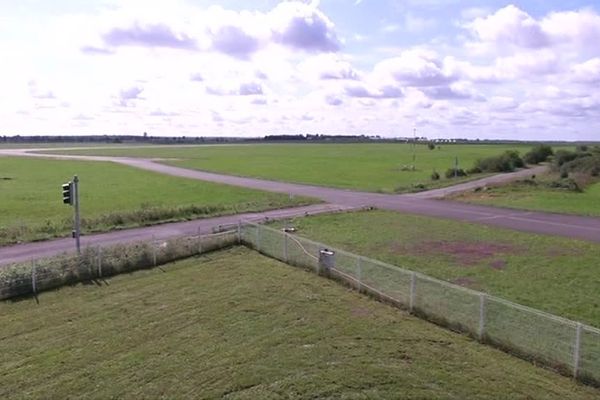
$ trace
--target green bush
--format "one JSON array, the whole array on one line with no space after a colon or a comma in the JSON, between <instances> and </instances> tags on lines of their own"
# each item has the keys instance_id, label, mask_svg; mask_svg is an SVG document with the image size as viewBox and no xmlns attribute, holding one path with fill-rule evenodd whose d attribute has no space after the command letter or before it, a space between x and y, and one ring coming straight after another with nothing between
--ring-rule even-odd
<instances>
[{"instance_id":1,"label":"green bush","mask_svg":"<svg viewBox=\"0 0 600 400\"><path fill-rule=\"evenodd\" d=\"M436 181L440 179L440 176L438 172L434 170L431 175L431 180L432 180Z\"/></svg>"},{"instance_id":2,"label":"green bush","mask_svg":"<svg viewBox=\"0 0 600 400\"><path fill-rule=\"evenodd\" d=\"M446 171L445 176L446 178L450 179L456 177L463 177L467 176L467 174L463 169L459 168L450 168Z\"/></svg>"},{"instance_id":3,"label":"green bush","mask_svg":"<svg viewBox=\"0 0 600 400\"><path fill-rule=\"evenodd\" d=\"M570 151L564 150L558 150L555 154L554 159L554 163L556 167L560 167L564 164L578 158L578 153Z\"/></svg>"},{"instance_id":4,"label":"green bush","mask_svg":"<svg viewBox=\"0 0 600 400\"><path fill-rule=\"evenodd\" d=\"M600 155L591 155L587 153L583 153L587 155L578 157L570 161L563 163L560 169L560 173L562 177L565 177L572 173L586 174L592 176L596 176L600 175Z\"/></svg>"},{"instance_id":5,"label":"green bush","mask_svg":"<svg viewBox=\"0 0 600 400\"><path fill-rule=\"evenodd\" d=\"M552 147L548 145L540 144L531 149L528 153L526 153L523 159L526 163L531 164L538 164L547 161L549 157L554 154Z\"/></svg>"},{"instance_id":6,"label":"green bush","mask_svg":"<svg viewBox=\"0 0 600 400\"><path fill-rule=\"evenodd\" d=\"M523 160L516 151L507 151L500 155L477 160L471 171L490 172L512 172L517 168L521 168L525 166L525 164Z\"/></svg>"}]
</instances>

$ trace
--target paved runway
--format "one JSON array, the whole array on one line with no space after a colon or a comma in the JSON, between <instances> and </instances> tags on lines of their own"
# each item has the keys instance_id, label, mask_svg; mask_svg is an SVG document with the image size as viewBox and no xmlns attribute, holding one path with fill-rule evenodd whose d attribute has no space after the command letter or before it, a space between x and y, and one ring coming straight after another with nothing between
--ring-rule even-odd
<instances>
[{"instance_id":1,"label":"paved runway","mask_svg":"<svg viewBox=\"0 0 600 400\"><path fill-rule=\"evenodd\" d=\"M371 193L316 186L273 181L220 174L189 169L166 165L148 159L132 158L85 156L58 156L30 153L36 149L0 149L0 155L22 156L101 161L108 161L165 174L250 188L312 197L320 199L332 204L351 207L371 206L378 208L414 214L437 217L514 229L519 231L555 235L600 243L600 218L537 212L524 211L486 206L475 205L435 199L438 197L461 190L469 190L476 187L540 173L543 167L525 170L510 174L497 175L447 188L414 194L404 194L400 195Z\"/></svg>"}]
</instances>

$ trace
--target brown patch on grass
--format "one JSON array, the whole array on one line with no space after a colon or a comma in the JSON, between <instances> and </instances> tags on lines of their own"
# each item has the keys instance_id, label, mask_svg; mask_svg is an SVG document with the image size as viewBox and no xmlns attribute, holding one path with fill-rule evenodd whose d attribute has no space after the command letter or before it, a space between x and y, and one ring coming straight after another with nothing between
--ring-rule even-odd
<instances>
[{"instance_id":1,"label":"brown patch on grass","mask_svg":"<svg viewBox=\"0 0 600 400\"><path fill-rule=\"evenodd\" d=\"M468 266L478 264L488 259L493 258L500 254L513 254L522 252L522 249L510 244L505 244L485 242L442 241L429 241L418 244L414 249L420 254L447 255L451 256L459 264Z\"/></svg>"},{"instance_id":2,"label":"brown patch on grass","mask_svg":"<svg viewBox=\"0 0 600 400\"><path fill-rule=\"evenodd\" d=\"M498 260L494 260L489 264L491 268L497 270L501 270L505 269L507 264L506 260L502 259L496 259Z\"/></svg>"}]
</instances>

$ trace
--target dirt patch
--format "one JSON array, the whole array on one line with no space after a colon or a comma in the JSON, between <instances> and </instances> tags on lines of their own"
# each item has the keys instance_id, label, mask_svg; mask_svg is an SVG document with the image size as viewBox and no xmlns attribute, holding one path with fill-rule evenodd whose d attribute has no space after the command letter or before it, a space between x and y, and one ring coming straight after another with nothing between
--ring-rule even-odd
<instances>
[{"instance_id":1,"label":"dirt patch","mask_svg":"<svg viewBox=\"0 0 600 400\"><path fill-rule=\"evenodd\" d=\"M505 260L501 259L496 259L498 260L494 260L489 264L492 269L499 270L504 270L506 267L507 263Z\"/></svg>"},{"instance_id":2,"label":"dirt patch","mask_svg":"<svg viewBox=\"0 0 600 400\"><path fill-rule=\"evenodd\" d=\"M453 258L457 264L468 266L478 264L488 259L496 257L501 254L513 254L522 253L524 250L513 245L487 242L473 242L451 241L432 241L428 242L424 242L416 246L413 250L420 254L447 255Z\"/></svg>"}]
</instances>

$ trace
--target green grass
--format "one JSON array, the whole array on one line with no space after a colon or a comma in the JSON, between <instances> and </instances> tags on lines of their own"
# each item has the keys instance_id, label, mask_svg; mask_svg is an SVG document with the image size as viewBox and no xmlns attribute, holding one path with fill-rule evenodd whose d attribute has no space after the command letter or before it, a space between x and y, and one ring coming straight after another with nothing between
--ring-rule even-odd
<instances>
[{"instance_id":1,"label":"green grass","mask_svg":"<svg viewBox=\"0 0 600 400\"><path fill-rule=\"evenodd\" d=\"M333 398L354 399L597 399L599 390L577 384L571 380L410 316L394 308L379 303L330 281L266 258L244 248L233 249L169 265L160 270L142 271L113 278L105 285L80 285L42 294L37 305L33 300L0 303L0 397L4 399L122 398L295 399Z\"/></svg>"},{"instance_id":2,"label":"green grass","mask_svg":"<svg viewBox=\"0 0 600 400\"><path fill-rule=\"evenodd\" d=\"M461 168L469 169L477 159L500 154L509 149L515 149L524 154L531 146L519 145L443 145L439 149L429 150L425 144L414 147L416 154L415 171L402 171L403 166L413 165L413 146L409 144L382 143L378 144L274 144L137 148L70 150L59 152L66 154L74 154L160 158L168 159L165 163L189 168L261 178L368 191L397 192L415 191L414 185L422 184L429 188L451 185L458 180L444 178L445 171L453 167L457 156ZM430 177L435 169L443 178L433 182Z\"/></svg>"},{"instance_id":3,"label":"green grass","mask_svg":"<svg viewBox=\"0 0 600 400\"><path fill-rule=\"evenodd\" d=\"M456 200L472 203L520 209L572 214L592 216L600 216L600 183L595 183L585 188L584 192L574 192L563 189L549 188L543 184L548 181L558 179L558 175L554 174L537 178L539 185L532 185L516 182L500 186L490 187L487 191L469 192L463 193L452 198Z\"/></svg>"},{"instance_id":4,"label":"green grass","mask_svg":"<svg viewBox=\"0 0 600 400\"><path fill-rule=\"evenodd\" d=\"M598 273L598 261L600 257L600 245L592 243L556 237L523 233L486 226L383 211L374 211L320 216L298 219L293 222L300 235L352 252L384 261L394 265L419 272L473 289L486 292L511 301L600 327L600 279Z\"/></svg>"},{"instance_id":5,"label":"green grass","mask_svg":"<svg viewBox=\"0 0 600 400\"><path fill-rule=\"evenodd\" d=\"M0 157L0 245L22 241L37 240L67 235L71 229L73 208L62 203L61 184L71 179L74 174L78 174L80 181L82 225L85 232L109 230L116 227L128 227L163 222L286 207L309 203L315 201L299 197L290 199L289 196L169 176L110 163L50 160L13 157Z\"/></svg>"}]
</instances>

